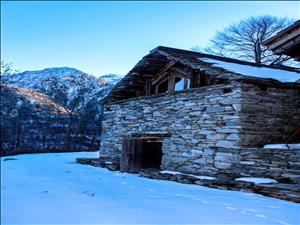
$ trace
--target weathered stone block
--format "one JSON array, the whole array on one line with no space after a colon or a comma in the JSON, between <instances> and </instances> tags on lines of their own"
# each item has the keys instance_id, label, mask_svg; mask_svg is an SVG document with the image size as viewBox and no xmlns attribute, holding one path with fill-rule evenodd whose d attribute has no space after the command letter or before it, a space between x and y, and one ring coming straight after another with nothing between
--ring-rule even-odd
<instances>
[{"instance_id":1,"label":"weathered stone block","mask_svg":"<svg viewBox=\"0 0 300 225\"><path fill-rule=\"evenodd\" d=\"M240 139L238 134L231 134L226 137L227 140L238 141Z\"/></svg>"},{"instance_id":2,"label":"weathered stone block","mask_svg":"<svg viewBox=\"0 0 300 225\"><path fill-rule=\"evenodd\" d=\"M233 165L231 163L220 161L215 161L214 164L215 167L219 169L228 169Z\"/></svg>"},{"instance_id":3,"label":"weathered stone block","mask_svg":"<svg viewBox=\"0 0 300 225\"><path fill-rule=\"evenodd\" d=\"M221 147L230 148L234 147L234 145L235 143L231 141L223 140L218 140L216 144L217 147Z\"/></svg>"}]
</instances>

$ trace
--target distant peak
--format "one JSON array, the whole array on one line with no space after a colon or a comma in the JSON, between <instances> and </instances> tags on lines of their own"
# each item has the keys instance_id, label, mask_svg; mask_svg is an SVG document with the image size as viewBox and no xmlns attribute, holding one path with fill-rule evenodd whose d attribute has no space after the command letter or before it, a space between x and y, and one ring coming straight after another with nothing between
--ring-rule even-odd
<instances>
[{"instance_id":1,"label":"distant peak","mask_svg":"<svg viewBox=\"0 0 300 225\"><path fill-rule=\"evenodd\" d=\"M102 79L114 85L124 77L122 75L112 74L105 74L100 76L99 75L99 79Z\"/></svg>"},{"instance_id":2,"label":"distant peak","mask_svg":"<svg viewBox=\"0 0 300 225\"><path fill-rule=\"evenodd\" d=\"M69 67L54 67L50 68L46 68L41 70L25 71L18 74L23 75L29 74L34 75L40 75L49 74L59 76L72 74L75 75L81 74L85 74L85 73L77 69Z\"/></svg>"}]
</instances>

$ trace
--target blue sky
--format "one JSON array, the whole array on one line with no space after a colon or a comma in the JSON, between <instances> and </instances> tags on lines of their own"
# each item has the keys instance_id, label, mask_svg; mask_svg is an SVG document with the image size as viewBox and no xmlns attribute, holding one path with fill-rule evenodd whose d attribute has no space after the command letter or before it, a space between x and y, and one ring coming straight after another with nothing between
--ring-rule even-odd
<instances>
[{"instance_id":1,"label":"blue sky","mask_svg":"<svg viewBox=\"0 0 300 225\"><path fill-rule=\"evenodd\" d=\"M221 30L232 23L251 16L267 14L281 17L286 16L300 19L300 2L283 2L278 1L274 2L269 1L263 2L203 2L77 2L23 2L1 2L1 59L7 62L12 62L15 68L21 70L35 70L50 67L70 66L95 75L110 73L125 74L148 52L159 45L188 49L198 45L205 46L217 30Z\"/></svg>"}]
</instances>

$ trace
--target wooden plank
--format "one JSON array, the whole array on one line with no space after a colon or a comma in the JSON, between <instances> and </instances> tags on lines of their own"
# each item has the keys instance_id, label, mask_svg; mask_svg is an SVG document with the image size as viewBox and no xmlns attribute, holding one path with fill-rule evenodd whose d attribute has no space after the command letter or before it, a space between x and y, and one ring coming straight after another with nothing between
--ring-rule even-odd
<instances>
[{"instance_id":1,"label":"wooden plank","mask_svg":"<svg viewBox=\"0 0 300 225\"><path fill-rule=\"evenodd\" d=\"M193 88L200 87L201 85L201 74L198 72L194 72L191 77L191 88Z\"/></svg>"},{"instance_id":2,"label":"wooden plank","mask_svg":"<svg viewBox=\"0 0 300 225\"><path fill-rule=\"evenodd\" d=\"M170 137L173 135L170 133L131 133L131 137L138 138L150 139L154 138L154 139L158 138L162 139L166 137Z\"/></svg>"},{"instance_id":3,"label":"wooden plank","mask_svg":"<svg viewBox=\"0 0 300 225\"><path fill-rule=\"evenodd\" d=\"M168 79L168 93L171 94L174 92L174 87L175 89L174 85L175 87L175 76L173 75L174 76L169 76Z\"/></svg>"},{"instance_id":4,"label":"wooden plank","mask_svg":"<svg viewBox=\"0 0 300 225\"><path fill-rule=\"evenodd\" d=\"M145 96L150 96L151 94L151 86L150 79L146 79L145 82L144 92Z\"/></svg>"},{"instance_id":5,"label":"wooden plank","mask_svg":"<svg viewBox=\"0 0 300 225\"><path fill-rule=\"evenodd\" d=\"M159 85L156 85L155 88L155 94L158 94L159 89Z\"/></svg>"},{"instance_id":6,"label":"wooden plank","mask_svg":"<svg viewBox=\"0 0 300 225\"><path fill-rule=\"evenodd\" d=\"M120 168L121 172L122 172L138 173L142 166L142 164L143 146L146 141L145 139L135 138L124 138L123 140L121 158L121 163Z\"/></svg>"},{"instance_id":7,"label":"wooden plank","mask_svg":"<svg viewBox=\"0 0 300 225\"><path fill-rule=\"evenodd\" d=\"M123 172L127 172L128 170L128 165L129 161L128 156L129 140L124 138L122 144L121 162L120 167L120 171Z\"/></svg>"},{"instance_id":8,"label":"wooden plank","mask_svg":"<svg viewBox=\"0 0 300 225\"><path fill-rule=\"evenodd\" d=\"M160 74L162 75L155 80L153 81L152 82L153 87L154 85L158 85L160 83L164 80L166 79L164 78L168 77L168 75L166 72L164 74Z\"/></svg>"},{"instance_id":9,"label":"wooden plank","mask_svg":"<svg viewBox=\"0 0 300 225\"><path fill-rule=\"evenodd\" d=\"M268 44L269 48L270 49L272 50L278 48L279 46L284 44L285 43L286 43L292 39L294 39L294 38L299 36L300 34L300 27L296 28L293 31L281 36L276 38L276 40L272 41L271 44Z\"/></svg>"},{"instance_id":10,"label":"wooden plank","mask_svg":"<svg viewBox=\"0 0 300 225\"><path fill-rule=\"evenodd\" d=\"M185 78L184 81L184 90L188 89L187 88L187 78Z\"/></svg>"}]
</instances>

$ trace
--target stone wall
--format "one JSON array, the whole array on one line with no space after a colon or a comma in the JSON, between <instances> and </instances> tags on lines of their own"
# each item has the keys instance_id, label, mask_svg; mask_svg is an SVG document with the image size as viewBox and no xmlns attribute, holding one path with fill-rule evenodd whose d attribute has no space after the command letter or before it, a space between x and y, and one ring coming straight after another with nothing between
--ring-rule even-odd
<instances>
[{"instance_id":1,"label":"stone wall","mask_svg":"<svg viewBox=\"0 0 300 225\"><path fill-rule=\"evenodd\" d=\"M300 128L300 89L289 89L269 87L250 84L243 84L241 95L242 99L241 104L241 111L240 116L242 129L241 130L240 135L242 146L249 147L262 147L266 144L271 143L285 143L288 138L292 135L296 128Z\"/></svg>"},{"instance_id":2,"label":"stone wall","mask_svg":"<svg viewBox=\"0 0 300 225\"><path fill-rule=\"evenodd\" d=\"M174 169L179 165L190 166L189 161L194 158L193 167L196 169L201 167L202 161L198 159L198 155L202 154L203 148L211 146L228 147L239 147L239 139L238 135L240 127L239 120L239 115L241 96L240 88L238 84L221 84L178 92L172 95L164 94L156 96L144 97L133 99L129 99L105 105L103 118L100 157L105 160L112 161L118 165L121 152L123 138L134 133L159 134L169 133L171 136L163 140L163 168Z\"/></svg>"},{"instance_id":3,"label":"stone wall","mask_svg":"<svg viewBox=\"0 0 300 225\"><path fill-rule=\"evenodd\" d=\"M267 143L283 142L300 123L300 107L299 90L295 89L264 88L250 84L233 83L231 84L221 84L178 92L172 95L165 94L154 96L129 99L105 105L104 109L100 155L103 160L118 167L122 148L122 141L124 137L129 137L134 134L170 134L163 141L163 148L162 169L179 171L184 173L201 174L230 178L245 176L259 176L275 178L283 181L296 182L299 178L299 152L283 150L270 150L257 148Z\"/></svg>"},{"instance_id":4,"label":"stone wall","mask_svg":"<svg viewBox=\"0 0 300 225\"><path fill-rule=\"evenodd\" d=\"M255 148L229 148L211 147L203 149L203 154L198 156L198 160L202 160L202 165L200 170L202 174L220 177L220 178L225 177L231 179L242 177L249 177L247 176L273 178L280 182L287 183L300 183L300 150L267 149ZM193 170L190 169L185 171L193 174ZM193 163L192 159L189 163Z\"/></svg>"}]
</instances>

